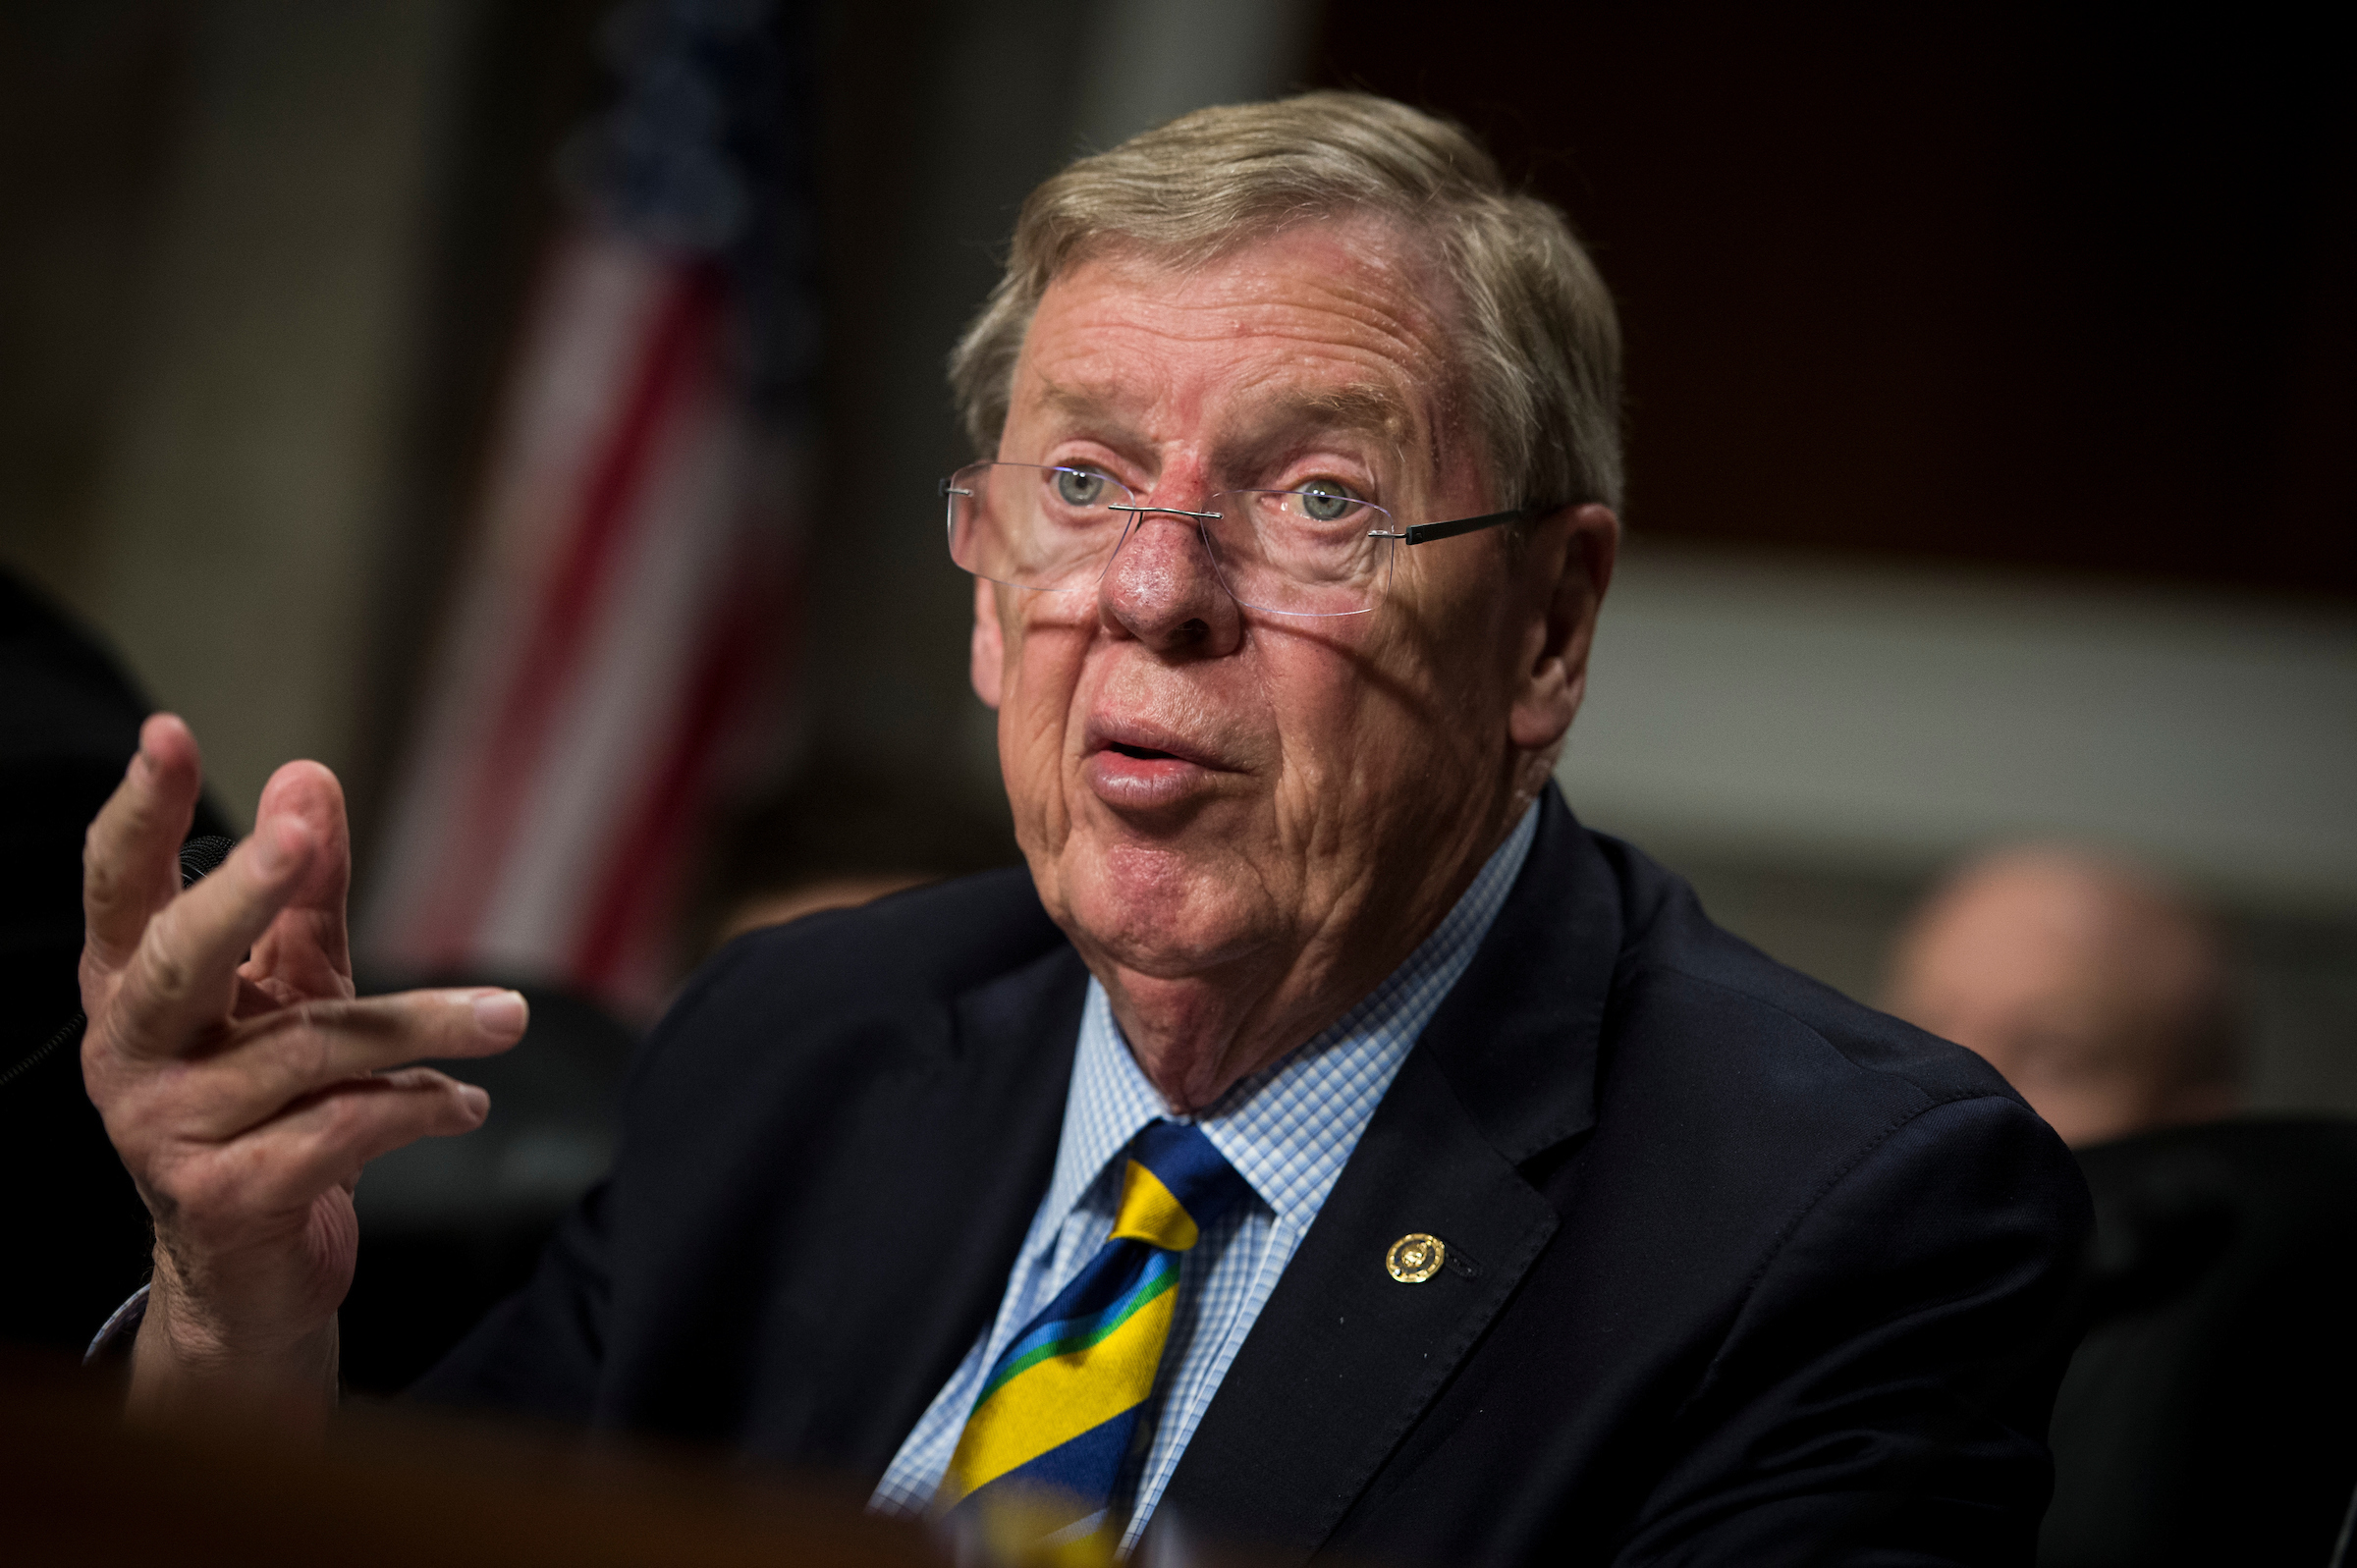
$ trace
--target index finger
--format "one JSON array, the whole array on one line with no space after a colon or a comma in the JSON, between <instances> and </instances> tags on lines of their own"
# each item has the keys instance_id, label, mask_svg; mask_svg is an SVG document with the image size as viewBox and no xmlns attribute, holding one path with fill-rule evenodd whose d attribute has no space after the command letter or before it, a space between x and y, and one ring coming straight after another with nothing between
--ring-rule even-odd
<instances>
[{"instance_id":1,"label":"index finger","mask_svg":"<svg viewBox=\"0 0 2357 1568\"><path fill-rule=\"evenodd\" d=\"M139 747L121 782L85 833L83 893L86 944L94 958L109 968L121 967L136 949L148 921L180 889L177 849L189 832L201 784L201 758L193 736L177 715L153 714L141 726Z\"/></svg>"},{"instance_id":2,"label":"index finger","mask_svg":"<svg viewBox=\"0 0 2357 1568\"><path fill-rule=\"evenodd\" d=\"M319 846L307 824L297 818L280 817L241 843L216 871L174 899L149 920L118 990L108 1033L118 1045L137 1054L180 1055L228 1015L237 970L247 951L288 901L312 867Z\"/></svg>"}]
</instances>

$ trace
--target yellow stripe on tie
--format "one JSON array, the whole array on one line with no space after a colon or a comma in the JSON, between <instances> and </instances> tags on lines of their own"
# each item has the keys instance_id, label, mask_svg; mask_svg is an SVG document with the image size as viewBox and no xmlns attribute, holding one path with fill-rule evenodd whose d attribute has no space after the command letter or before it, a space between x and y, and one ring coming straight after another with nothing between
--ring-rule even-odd
<instances>
[{"instance_id":1,"label":"yellow stripe on tie","mask_svg":"<svg viewBox=\"0 0 2357 1568\"><path fill-rule=\"evenodd\" d=\"M1131 1315L1117 1330L1085 1349L1038 1363L1006 1382L971 1414L952 1459L941 1505L947 1507L986 1484L1140 1403L1150 1393L1175 1307L1176 1291L1165 1289ZM1176 1206L1157 1180L1154 1188Z\"/></svg>"},{"instance_id":2,"label":"yellow stripe on tie","mask_svg":"<svg viewBox=\"0 0 2357 1568\"><path fill-rule=\"evenodd\" d=\"M1127 1162L1122 1198L1110 1239L1135 1239L1172 1252L1183 1252L1194 1247L1200 1235L1193 1218L1154 1172L1133 1159Z\"/></svg>"}]
</instances>

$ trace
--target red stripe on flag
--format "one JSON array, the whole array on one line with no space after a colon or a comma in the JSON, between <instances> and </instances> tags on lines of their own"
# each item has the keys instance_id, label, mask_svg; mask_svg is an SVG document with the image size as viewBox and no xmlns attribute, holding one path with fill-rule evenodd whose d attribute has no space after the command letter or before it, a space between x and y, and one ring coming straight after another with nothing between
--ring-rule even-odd
<instances>
[{"instance_id":1,"label":"red stripe on flag","mask_svg":"<svg viewBox=\"0 0 2357 1568\"><path fill-rule=\"evenodd\" d=\"M576 951L573 980L589 989L608 990L626 979L634 936L669 916L683 855L712 763L761 667L761 655L770 642L763 629L775 601L756 588L776 586L768 574L733 571L733 585L719 628L706 643L686 688L677 728L658 771L611 852Z\"/></svg>"},{"instance_id":2,"label":"red stripe on flag","mask_svg":"<svg viewBox=\"0 0 2357 1568\"><path fill-rule=\"evenodd\" d=\"M537 608L537 615L476 771L423 929L445 963L464 962L471 947L476 928L505 863L511 836L526 802L565 685L573 676L609 578L667 418L709 367L711 346L722 303L722 279L716 268L699 265L676 268L618 417L581 493L579 512Z\"/></svg>"}]
</instances>

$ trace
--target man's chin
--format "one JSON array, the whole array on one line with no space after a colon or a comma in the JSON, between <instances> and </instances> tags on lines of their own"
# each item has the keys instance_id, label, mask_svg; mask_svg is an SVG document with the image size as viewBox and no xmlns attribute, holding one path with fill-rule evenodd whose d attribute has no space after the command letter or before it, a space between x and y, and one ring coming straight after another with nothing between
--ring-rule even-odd
<instances>
[{"instance_id":1,"label":"man's chin","mask_svg":"<svg viewBox=\"0 0 2357 1568\"><path fill-rule=\"evenodd\" d=\"M1137 976L1178 982L1224 968L1268 941L1268 924L1259 897L1238 896L1245 890L1261 894L1257 879L1239 882L1233 871L1200 865L1181 850L1126 844L1107 850L1076 842L1068 845L1059 868L1061 886L1048 904L1095 968L1106 961Z\"/></svg>"}]
</instances>

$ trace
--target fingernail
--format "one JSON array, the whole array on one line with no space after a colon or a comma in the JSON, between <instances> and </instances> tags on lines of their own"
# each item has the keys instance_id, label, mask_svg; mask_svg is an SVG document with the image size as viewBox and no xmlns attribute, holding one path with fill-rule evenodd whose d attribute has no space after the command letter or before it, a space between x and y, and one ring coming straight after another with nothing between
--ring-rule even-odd
<instances>
[{"instance_id":1,"label":"fingernail","mask_svg":"<svg viewBox=\"0 0 2357 1568\"><path fill-rule=\"evenodd\" d=\"M460 1084L460 1097L463 1105L479 1120L486 1115L490 1105L490 1098L484 1089L470 1084Z\"/></svg>"},{"instance_id":2,"label":"fingernail","mask_svg":"<svg viewBox=\"0 0 2357 1568\"><path fill-rule=\"evenodd\" d=\"M516 1039L523 1034L528 1018L528 1008L523 997L513 991L495 991L479 996L471 1002L476 1026L485 1034L495 1038Z\"/></svg>"}]
</instances>

